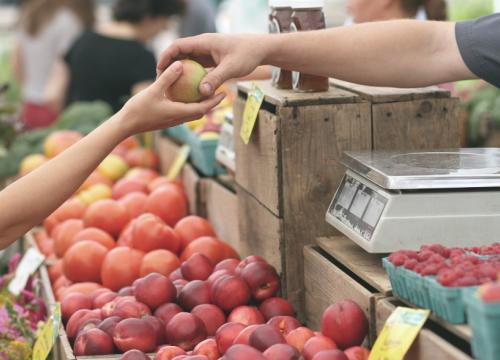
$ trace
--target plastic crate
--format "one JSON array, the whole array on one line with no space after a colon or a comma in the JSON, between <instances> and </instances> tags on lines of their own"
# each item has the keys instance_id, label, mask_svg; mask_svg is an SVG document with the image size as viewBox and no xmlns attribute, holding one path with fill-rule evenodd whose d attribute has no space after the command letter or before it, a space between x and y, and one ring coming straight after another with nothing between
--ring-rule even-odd
<instances>
[{"instance_id":1,"label":"plastic crate","mask_svg":"<svg viewBox=\"0 0 500 360\"><path fill-rule=\"evenodd\" d=\"M189 129L186 124L180 124L180 125L162 130L162 135L166 135L182 143L187 143L189 137L192 132Z\"/></svg>"},{"instance_id":2,"label":"plastic crate","mask_svg":"<svg viewBox=\"0 0 500 360\"><path fill-rule=\"evenodd\" d=\"M221 174L225 172L224 168L216 162L216 151L218 143L218 139L213 139L205 140L201 139L192 132L189 132L186 143L191 147L190 156L191 162L196 169L206 176L213 176L217 174Z\"/></svg>"},{"instance_id":3,"label":"plastic crate","mask_svg":"<svg viewBox=\"0 0 500 360\"><path fill-rule=\"evenodd\" d=\"M476 290L468 289L463 292L464 301L466 304L467 315L469 324L472 330L472 350L474 357L480 360L495 360L499 358L500 350L500 303L492 304L487 304L480 300L476 295Z\"/></svg>"}]
</instances>

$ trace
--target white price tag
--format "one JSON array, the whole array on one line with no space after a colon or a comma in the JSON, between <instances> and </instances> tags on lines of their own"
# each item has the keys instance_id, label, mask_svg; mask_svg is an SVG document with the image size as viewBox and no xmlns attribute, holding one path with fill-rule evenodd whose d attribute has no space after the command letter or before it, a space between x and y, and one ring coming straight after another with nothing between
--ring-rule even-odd
<instances>
[{"instance_id":1,"label":"white price tag","mask_svg":"<svg viewBox=\"0 0 500 360\"><path fill-rule=\"evenodd\" d=\"M29 278L38 268L43 262L46 258L35 248L30 248L25 254L17 267L14 279L9 283L8 289L13 295L18 296L25 287Z\"/></svg>"}]
</instances>

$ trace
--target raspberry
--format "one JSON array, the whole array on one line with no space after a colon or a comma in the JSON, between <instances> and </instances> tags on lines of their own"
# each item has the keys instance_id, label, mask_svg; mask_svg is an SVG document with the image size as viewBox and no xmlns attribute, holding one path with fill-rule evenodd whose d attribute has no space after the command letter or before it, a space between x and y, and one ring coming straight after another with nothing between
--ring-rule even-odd
<instances>
[{"instance_id":1,"label":"raspberry","mask_svg":"<svg viewBox=\"0 0 500 360\"><path fill-rule=\"evenodd\" d=\"M449 250L448 250L443 246L439 244L431 244L429 248L430 250L444 257L447 257L444 255L448 254L449 256Z\"/></svg>"},{"instance_id":2,"label":"raspberry","mask_svg":"<svg viewBox=\"0 0 500 360\"><path fill-rule=\"evenodd\" d=\"M404 263L403 265L406 269L411 270L413 270L418 263L417 260L413 259L407 259Z\"/></svg>"},{"instance_id":3,"label":"raspberry","mask_svg":"<svg viewBox=\"0 0 500 360\"><path fill-rule=\"evenodd\" d=\"M424 269L425 265L424 263L419 263L413 268L415 269L413 269L416 273L421 274L423 269Z\"/></svg>"},{"instance_id":4,"label":"raspberry","mask_svg":"<svg viewBox=\"0 0 500 360\"><path fill-rule=\"evenodd\" d=\"M424 250L418 254L418 260L421 262L427 261L433 254L434 253L428 250Z\"/></svg>"},{"instance_id":5,"label":"raspberry","mask_svg":"<svg viewBox=\"0 0 500 360\"><path fill-rule=\"evenodd\" d=\"M456 285L456 286L460 287L471 286L479 285L479 280L472 276L465 276L460 278L455 281Z\"/></svg>"},{"instance_id":6,"label":"raspberry","mask_svg":"<svg viewBox=\"0 0 500 360\"><path fill-rule=\"evenodd\" d=\"M402 266L406 260L406 256L400 253L394 253L389 256L389 260L393 265L398 266Z\"/></svg>"},{"instance_id":7,"label":"raspberry","mask_svg":"<svg viewBox=\"0 0 500 360\"><path fill-rule=\"evenodd\" d=\"M442 285L447 287L451 286L458 277L453 271L454 270L447 269L445 270L440 272L437 277L437 281Z\"/></svg>"}]
</instances>

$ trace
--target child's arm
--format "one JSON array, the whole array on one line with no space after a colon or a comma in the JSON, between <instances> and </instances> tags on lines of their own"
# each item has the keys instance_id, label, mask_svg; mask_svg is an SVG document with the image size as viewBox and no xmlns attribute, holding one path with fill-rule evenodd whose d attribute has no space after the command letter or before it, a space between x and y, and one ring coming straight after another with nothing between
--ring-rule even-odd
<instances>
[{"instance_id":1,"label":"child's arm","mask_svg":"<svg viewBox=\"0 0 500 360\"><path fill-rule=\"evenodd\" d=\"M80 141L59 155L31 173L25 176L0 192L0 249L4 248L21 236L32 227L38 224L72 195L89 175L112 150L119 143L126 138L136 133L173 126L188 120L198 118L219 103L224 96L220 95L200 103L190 104L174 103L165 98L164 94L166 89L177 79L182 72L182 65L177 62L168 68L155 83L135 96L115 115Z\"/></svg>"}]
</instances>

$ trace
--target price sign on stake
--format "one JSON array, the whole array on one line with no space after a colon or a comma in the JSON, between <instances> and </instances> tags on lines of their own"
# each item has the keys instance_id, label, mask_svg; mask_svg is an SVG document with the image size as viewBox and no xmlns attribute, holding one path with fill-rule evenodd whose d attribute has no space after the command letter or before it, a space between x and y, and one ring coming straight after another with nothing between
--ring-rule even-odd
<instances>
[{"instance_id":1,"label":"price sign on stake","mask_svg":"<svg viewBox=\"0 0 500 360\"><path fill-rule=\"evenodd\" d=\"M370 354L369 360L402 360L414 341L430 314L430 310L414 309L403 307L398 307L390 316L387 320L385 325L375 343Z\"/></svg>"},{"instance_id":2,"label":"price sign on stake","mask_svg":"<svg viewBox=\"0 0 500 360\"><path fill-rule=\"evenodd\" d=\"M264 98L264 94L260 88L253 82L252 88L248 95L244 110L242 124L240 131L240 135L245 144L248 144L261 106Z\"/></svg>"},{"instance_id":3,"label":"price sign on stake","mask_svg":"<svg viewBox=\"0 0 500 360\"><path fill-rule=\"evenodd\" d=\"M59 330L61 322L61 314L60 305L61 304L57 303L54 308L52 315L46 323L42 328L39 333L33 348L33 360L46 360L49 354L52 349L59 334Z\"/></svg>"},{"instance_id":4,"label":"price sign on stake","mask_svg":"<svg viewBox=\"0 0 500 360\"><path fill-rule=\"evenodd\" d=\"M172 164L166 176L169 180L173 180L177 178L179 174L186 162L188 158L190 153L190 149L189 145L183 145L179 151L179 152Z\"/></svg>"},{"instance_id":5,"label":"price sign on stake","mask_svg":"<svg viewBox=\"0 0 500 360\"><path fill-rule=\"evenodd\" d=\"M9 283L8 289L13 295L18 296L25 287L29 278L38 268L43 262L45 258L36 248L30 248L25 254L22 259L17 268L14 279Z\"/></svg>"}]
</instances>

